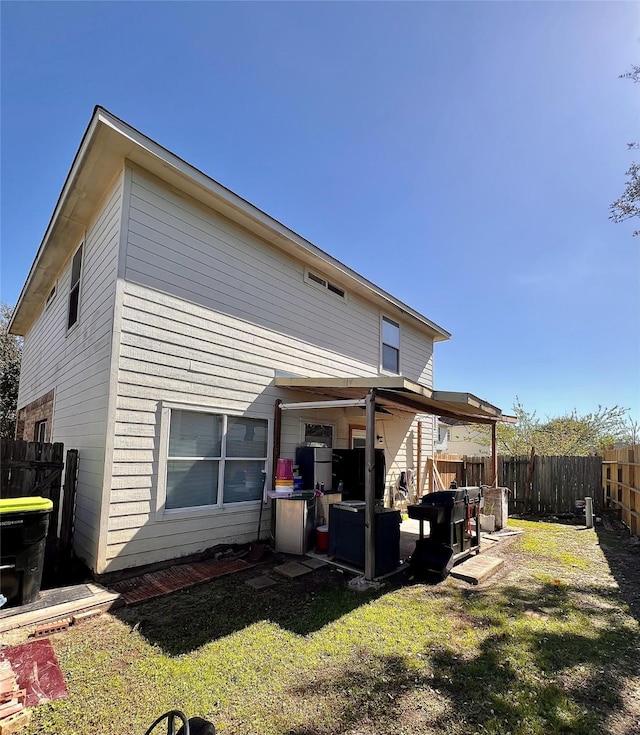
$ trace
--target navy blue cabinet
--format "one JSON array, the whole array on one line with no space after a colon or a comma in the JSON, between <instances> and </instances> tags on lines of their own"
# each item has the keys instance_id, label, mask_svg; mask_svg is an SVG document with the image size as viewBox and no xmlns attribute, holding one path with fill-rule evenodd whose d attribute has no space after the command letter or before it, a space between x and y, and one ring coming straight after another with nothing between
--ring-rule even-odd
<instances>
[{"instance_id":1,"label":"navy blue cabinet","mask_svg":"<svg viewBox=\"0 0 640 735\"><path fill-rule=\"evenodd\" d=\"M331 504L330 509L329 538L329 556L364 570L365 558L365 503L358 501ZM378 577L395 570L399 565L400 531L401 515L399 510L375 508L375 568L374 575Z\"/></svg>"}]
</instances>

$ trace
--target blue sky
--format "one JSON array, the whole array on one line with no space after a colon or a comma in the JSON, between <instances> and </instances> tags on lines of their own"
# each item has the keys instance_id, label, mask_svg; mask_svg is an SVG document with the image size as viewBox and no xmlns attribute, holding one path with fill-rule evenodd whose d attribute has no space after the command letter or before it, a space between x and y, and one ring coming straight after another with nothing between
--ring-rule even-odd
<instances>
[{"instance_id":1,"label":"blue sky","mask_svg":"<svg viewBox=\"0 0 640 735\"><path fill-rule=\"evenodd\" d=\"M69 3L1 3L2 301L15 303L95 103L106 108L452 332L453 340L436 345L435 387L472 392L509 411L517 394L526 407L542 416L620 404L640 419L640 238L632 237L633 223L615 225L608 220L608 204L620 195L631 158L625 143L639 138L638 86L617 77L640 58L640 5L614 2L234 3Z\"/></svg>"}]
</instances>

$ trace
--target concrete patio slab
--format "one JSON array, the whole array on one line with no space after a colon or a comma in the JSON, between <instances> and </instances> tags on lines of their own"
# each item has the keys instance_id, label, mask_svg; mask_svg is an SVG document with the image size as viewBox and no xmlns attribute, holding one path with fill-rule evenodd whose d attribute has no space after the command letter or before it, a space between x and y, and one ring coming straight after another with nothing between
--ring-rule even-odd
<instances>
[{"instance_id":1,"label":"concrete patio slab","mask_svg":"<svg viewBox=\"0 0 640 735\"><path fill-rule=\"evenodd\" d=\"M316 557L307 557L304 559L302 559L300 563L308 567L313 570L327 566L327 561L320 559Z\"/></svg>"},{"instance_id":2,"label":"concrete patio slab","mask_svg":"<svg viewBox=\"0 0 640 735\"><path fill-rule=\"evenodd\" d=\"M272 570L288 578L295 578L312 572L312 569L299 562L291 561L276 567Z\"/></svg>"},{"instance_id":3,"label":"concrete patio slab","mask_svg":"<svg viewBox=\"0 0 640 735\"><path fill-rule=\"evenodd\" d=\"M256 590L268 588L276 585L278 582L267 575L261 575L263 576L256 577L246 581L245 584L251 587Z\"/></svg>"}]
</instances>

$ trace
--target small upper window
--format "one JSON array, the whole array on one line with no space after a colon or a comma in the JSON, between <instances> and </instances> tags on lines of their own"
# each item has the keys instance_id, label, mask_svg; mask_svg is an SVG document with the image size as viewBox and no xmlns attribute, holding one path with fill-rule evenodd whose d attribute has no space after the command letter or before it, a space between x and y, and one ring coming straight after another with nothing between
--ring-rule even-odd
<instances>
[{"instance_id":1,"label":"small upper window","mask_svg":"<svg viewBox=\"0 0 640 735\"><path fill-rule=\"evenodd\" d=\"M80 245L73 258L72 265L69 300L68 319L68 330L77 323L79 311L80 284L82 270L83 250L83 245Z\"/></svg>"},{"instance_id":2,"label":"small upper window","mask_svg":"<svg viewBox=\"0 0 640 735\"><path fill-rule=\"evenodd\" d=\"M346 293L344 289L321 276L311 271L307 270L305 272L305 280L309 283L320 288L328 291L343 299L346 299Z\"/></svg>"},{"instance_id":3,"label":"small upper window","mask_svg":"<svg viewBox=\"0 0 640 735\"><path fill-rule=\"evenodd\" d=\"M55 298L57 291L57 284L54 284L54 285L49 294L46 300L45 307L47 310Z\"/></svg>"},{"instance_id":4,"label":"small upper window","mask_svg":"<svg viewBox=\"0 0 640 735\"><path fill-rule=\"evenodd\" d=\"M400 325L385 317L382 318L381 343L381 362L383 370L397 374L400 374Z\"/></svg>"}]
</instances>

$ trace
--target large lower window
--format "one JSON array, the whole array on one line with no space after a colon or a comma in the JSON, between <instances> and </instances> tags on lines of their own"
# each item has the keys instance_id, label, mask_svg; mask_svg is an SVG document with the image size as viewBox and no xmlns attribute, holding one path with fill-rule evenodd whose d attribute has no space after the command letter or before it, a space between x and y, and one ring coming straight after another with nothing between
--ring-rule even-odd
<instances>
[{"instance_id":1,"label":"large lower window","mask_svg":"<svg viewBox=\"0 0 640 735\"><path fill-rule=\"evenodd\" d=\"M258 500L262 498L263 480L267 457L268 424L266 420L174 409L170 413L170 424L167 469L165 509L173 509L200 506L220 506L227 504Z\"/></svg>"}]
</instances>

